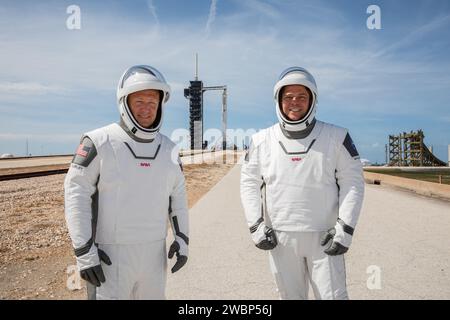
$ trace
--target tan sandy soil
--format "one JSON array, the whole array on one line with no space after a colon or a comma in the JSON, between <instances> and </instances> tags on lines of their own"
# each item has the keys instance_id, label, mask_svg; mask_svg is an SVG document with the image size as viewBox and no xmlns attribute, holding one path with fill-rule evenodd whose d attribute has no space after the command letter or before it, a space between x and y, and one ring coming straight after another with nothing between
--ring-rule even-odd
<instances>
[{"instance_id":1,"label":"tan sandy soil","mask_svg":"<svg viewBox=\"0 0 450 320\"><path fill-rule=\"evenodd\" d=\"M85 299L85 284L81 281L81 289L72 291L67 288L66 282L76 279L75 272L68 267L75 265L75 260L65 224L64 215L64 206L63 183L66 174L57 175L0 182L0 299ZM190 208L228 172L232 165L218 164L211 165L205 164L198 165L185 165L184 170L187 183L188 203Z\"/></svg>"}]
</instances>

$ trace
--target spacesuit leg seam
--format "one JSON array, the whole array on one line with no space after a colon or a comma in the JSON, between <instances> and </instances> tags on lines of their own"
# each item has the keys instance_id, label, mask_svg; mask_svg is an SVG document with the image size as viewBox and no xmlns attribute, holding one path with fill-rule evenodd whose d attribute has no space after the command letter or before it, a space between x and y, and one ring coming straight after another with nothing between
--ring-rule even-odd
<instances>
[{"instance_id":1,"label":"spacesuit leg seam","mask_svg":"<svg viewBox=\"0 0 450 320\"><path fill-rule=\"evenodd\" d=\"M329 270L329 277L331 292L331 299L334 300L336 299L335 292L335 285L334 276L333 263L332 259L336 258L334 257L336 256L328 256L327 258Z\"/></svg>"}]
</instances>

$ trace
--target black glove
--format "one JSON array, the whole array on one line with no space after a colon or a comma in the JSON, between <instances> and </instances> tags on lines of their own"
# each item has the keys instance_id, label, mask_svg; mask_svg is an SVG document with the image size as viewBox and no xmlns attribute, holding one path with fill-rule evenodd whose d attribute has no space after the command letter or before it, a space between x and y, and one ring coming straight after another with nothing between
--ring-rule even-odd
<instances>
[{"instance_id":1,"label":"black glove","mask_svg":"<svg viewBox=\"0 0 450 320\"><path fill-rule=\"evenodd\" d=\"M255 244L257 248L258 248L262 250L270 250L274 249L277 245L278 244L275 232L271 227L268 227L264 225L263 227L265 238Z\"/></svg>"},{"instance_id":2,"label":"black glove","mask_svg":"<svg viewBox=\"0 0 450 320\"><path fill-rule=\"evenodd\" d=\"M170 258L171 260L176 252L177 260L174 266L172 267L171 272L174 273L178 271L180 269L186 264L188 259L187 255L184 255L180 253L180 246L179 242L175 240L172 244L169 249L168 256L169 260ZM187 244L184 249L187 253Z\"/></svg>"},{"instance_id":3,"label":"black glove","mask_svg":"<svg viewBox=\"0 0 450 320\"><path fill-rule=\"evenodd\" d=\"M327 254L332 256L339 255L346 253L349 249L338 242L334 241L333 242L334 235L335 237L336 232L335 228L330 228L325 234L322 238L321 241L321 245L323 246L327 245L327 248L323 251Z\"/></svg>"},{"instance_id":4,"label":"black glove","mask_svg":"<svg viewBox=\"0 0 450 320\"><path fill-rule=\"evenodd\" d=\"M80 274L81 278L97 287L101 286L101 283L105 282L105 278L104 273L100 264L80 271ZM104 261L103 262L108 265L111 265L112 263L110 259L106 253L100 249L98 249L98 254L100 261Z\"/></svg>"}]
</instances>

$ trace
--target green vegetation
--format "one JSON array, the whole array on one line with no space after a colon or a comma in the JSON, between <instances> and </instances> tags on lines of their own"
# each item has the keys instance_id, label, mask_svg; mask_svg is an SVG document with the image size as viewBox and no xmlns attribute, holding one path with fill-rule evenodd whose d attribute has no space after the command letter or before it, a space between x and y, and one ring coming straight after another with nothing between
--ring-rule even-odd
<instances>
[{"instance_id":1,"label":"green vegetation","mask_svg":"<svg viewBox=\"0 0 450 320\"><path fill-rule=\"evenodd\" d=\"M364 171L370 172L390 175L397 176L405 178L420 180L430 182L439 183L439 176L441 176L442 184L446 184L450 185L450 170L439 170L431 172L409 172L401 171L400 169L384 170L369 169Z\"/></svg>"}]
</instances>

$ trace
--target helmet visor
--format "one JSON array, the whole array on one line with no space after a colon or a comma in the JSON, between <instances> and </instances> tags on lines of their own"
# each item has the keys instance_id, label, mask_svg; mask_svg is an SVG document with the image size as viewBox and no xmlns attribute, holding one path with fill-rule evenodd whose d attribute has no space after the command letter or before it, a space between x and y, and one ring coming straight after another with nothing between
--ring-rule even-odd
<instances>
[{"instance_id":1,"label":"helmet visor","mask_svg":"<svg viewBox=\"0 0 450 320\"><path fill-rule=\"evenodd\" d=\"M314 77L305 69L301 67L297 67L293 66L295 67L290 67L284 70L280 75L278 79L279 82L281 80L289 74L292 73L301 73L305 76L306 80L307 80L315 85L316 85L316 83Z\"/></svg>"},{"instance_id":2,"label":"helmet visor","mask_svg":"<svg viewBox=\"0 0 450 320\"><path fill-rule=\"evenodd\" d=\"M161 73L153 67L144 65L139 65L131 68L124 74L120 83L120 88L121 90L124 86L125 82L132 76L139 74L149 74L155 77L161 82L166 83L165 79Z\"/></svg>"}]
</instances>

